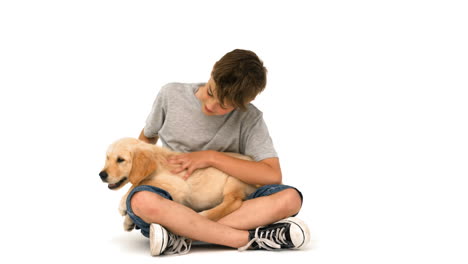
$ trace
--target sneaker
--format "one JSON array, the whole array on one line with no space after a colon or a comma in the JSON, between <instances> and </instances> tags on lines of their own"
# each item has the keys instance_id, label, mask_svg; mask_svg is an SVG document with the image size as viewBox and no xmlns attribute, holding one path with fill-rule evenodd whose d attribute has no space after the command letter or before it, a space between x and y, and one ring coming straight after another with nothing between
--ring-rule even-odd
<instances>
[{"instance_id":1,"label":"sneaker","mask_svg":"<svg viewBox=\"0 0 468 264\"><path fill-rule=\"evenodd\" d=\"M185 254L189 252L191 247L191 240L174 234L166 230L165 228L158 224L152 223L150 226L150 250L152 256L157 256L163 254L167 255L178 254Z\"/></svg>"},{"instance_id":2,"label":"sneaker","mask_svg":"<svg viewBox=\"0 0 468 264\"><path fill-rule=\"evenodd\" d=\"M298 218L290 217L269 225L257 228L249 231L249 242L244 246L238 249L241 251L251 248L252 249L264 249L268 250L283 249L298 249L303 247L310 241L310 233L306 224Z\"/></svg>"}]
</instances>

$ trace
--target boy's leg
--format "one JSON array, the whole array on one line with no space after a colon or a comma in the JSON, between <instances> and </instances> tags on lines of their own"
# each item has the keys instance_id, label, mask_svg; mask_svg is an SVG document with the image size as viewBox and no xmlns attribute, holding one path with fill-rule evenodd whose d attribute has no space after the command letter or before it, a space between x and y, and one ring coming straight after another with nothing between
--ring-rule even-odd
<instances>
[{"instance_id":1,"label":"boy's leg","mask_svg":"<svg viewBox=\"0 0 468 264\"><path fill-rule=\"evenodd\" d=\"M206 242L237 248L247 249L250 245L255 248L273 249L282 248L301 248L309 239L307 227L301 220L292 218L282 219L299 211L302 201L302 195L295 189L287 189L292 187L281 185L263 186L248 198L256 199L244 202L247 203L231 215L222 219L226 224L214 222L200 215L191 209L172 201L170 195L163 190L150 186L138 186L139 190L134 189L127 201L128 212L137 225L141 228L144 235L149 236L149 230L165 230L161 225L178 235ZM156 240L150 238L153 243L152 250L152 255L159 255L164 251L166 240L174 242L175 252L181 253L181 246L187 246L186 242L180 244L182 237L168 237L166 230L156 236ZM245 221L240 221L242 216L250 215ZM256 228L261 225L267 225L266 227ZM147 223L158 223L158 228L153 224ZM185 252L189 250L189 244Z\"/></svg>"},{"instance_id":2,"label":"boy's leg","mask_svg":"<svg viewBox=\"0 0 468 264\"><path fill-rule=\"evenodd\" d=\"M238 250L245 250L249 248L256 249L264 249L271 250L283 248L292 249L296 249L304 247L310 241L310 232L306 224L301 220L291 216L295 216L299 211L302 205L302 196L301 192L293 187L285 185L269 185L261 187L251 194L239 209L219 220L220 223L242 230L249 230L249 243Z\"/></svg>"},{"instance_id":3,"label":"boy's leg","mask_svg":"<svg viewBox=\"0 0 468 264\"><path fill-rule=\"evenodd\" d=\"M289 188L270 195L260 197L244 201L241 207L235 211L219 220L218 223L232 227L241 230L248 230L267 225L298 213L301 208L302 202L301 197L295 189Z\"/></svg>"},{"instance_id":4,"label":"boy's leg","mask_svg":"<svg viewBox=\"0 0 468 264\"><path fill-rule=\"evenodd\" d=\"M140 191L133 194L130 200L131 208L134 214L147 223L158 223L173 233L182 236L210 243L223 245L235 248L238 248L248 243L249 231L240 230L212 221L200 215L191 209L187 207L168 199L164 198L160 195L149 191Z\"/></svg>"},{"instance_id":5,"label":"boy's leg","mask_svg":"<svg viewBox=\"0 0 468 264\"><path fill-rule=\"evenodd\" d=\"M302 194L296 189L292 187L284 185L272 185L263 187L249 197L250 199L243 202L241 207L235 211L219 220L218 223L240 230L250 230L276 222L280 220L297 214L302 206Z\"/></svg>"}]
</instances>

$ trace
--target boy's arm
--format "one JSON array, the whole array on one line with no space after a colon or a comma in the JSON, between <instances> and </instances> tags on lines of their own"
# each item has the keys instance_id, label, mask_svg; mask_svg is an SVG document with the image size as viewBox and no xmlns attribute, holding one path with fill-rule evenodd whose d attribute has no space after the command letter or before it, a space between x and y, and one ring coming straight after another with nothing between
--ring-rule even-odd
<instances>
[{"instance_id":1,"label":"boy's arm","mask_svg":"<svg viewBox=\"0 0 468 264\"><path fill-rule=\"evenodd\" d=\"M208 150L177 155L170 157L169 162L180 166L179 169L174 170L173 173L178 173L184 170L188 170L185 178L188 178L195 169L210 167L214 167L222 171L247 183L252 184L266 185L269 184L278 184L282 182L282 174L278 158L268 158L258 162L243 160L233 157L232 157L220 152Z\"/></svg>"},{"instance_id":2,"label":"boy's arm","mask_svg":"<svg viewBox=\"0 0 468 264\"><path fill-rule=\"evenodd\" d=\"M158 139L158 136L151 138L146 137L144 134L144 130L143 128L138 138L140 140L144 141L144 142L152 144L156 144Z\"/></svg>"},{"instance_id":3,"label":"boy's arm","mask_svg":"<svg viewBox=\"0 0 468 264\"><path fill-rule=\"evenodd\" d=\"M211 161L211 166L216 168L247 183L264 185L271 184L281 184L282 180L282 175L279 160L278 158L268 158L257 162L238 159L224 154L220 152L214 152Z\"/></svg>"}]
</instances>

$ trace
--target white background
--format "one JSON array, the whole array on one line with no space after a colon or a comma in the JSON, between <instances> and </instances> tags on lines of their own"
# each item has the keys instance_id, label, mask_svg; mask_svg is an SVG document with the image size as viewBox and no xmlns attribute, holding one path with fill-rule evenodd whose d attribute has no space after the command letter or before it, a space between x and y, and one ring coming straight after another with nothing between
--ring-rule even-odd
<instances>
[{"instance_id":1,"label":"white background","mask_svg":"<svg viewBox=\"0 0 468 264\"><path fill-rule=\"evenodd\" d=\"M126 263L174 263L198 261L212 262L321 263L467 263L468 234L467 193L468 123L468 36L468 10L462 1L114 1L0 1L0 139L1 263L19 263L48 261ZM267 90L254 102L263 112L281 159L285 183L299 187L305 195L304 206L299 216L309 224L313 237L313 244L306 250L290 252L238 252L221 248L195 249L187 256L155 259L149 256L147 240L136 232L124 233L116 207L122 192L110 192L97 176L104 162L105 150L112 141L125 136L138 136L159 88L168 82L198 82L207 80L214 62L234 48L252 49L263 59L269 71Z\"/></svg>"}]
</instances>

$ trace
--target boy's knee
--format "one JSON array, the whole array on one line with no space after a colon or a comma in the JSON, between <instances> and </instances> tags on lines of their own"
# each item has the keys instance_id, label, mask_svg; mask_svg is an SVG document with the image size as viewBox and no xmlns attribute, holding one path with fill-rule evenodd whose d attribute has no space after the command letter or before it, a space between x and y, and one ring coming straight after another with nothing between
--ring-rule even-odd
<instances>
[{"instance_id":1,"label":"boy's knee","mask_svg":"<svg viewBox=\"0 0 468 264\"><path fill-rule=\"evenodd\" d=\"M131 198L130 202L133 213L143 219L147 219L149 215L150 216L158 215L159 202L164 198L157 194L152 192L146 191L139 191L134 194Z\"/></svg>"},{"instance_id":2,"label":"boy's knee","mask_svg":"<svg viewBox=\"0 0 468 264\"><path fill-rule=\"evenodd\" d=\"M301 196L297 190L293 188L290 188L285 190L281 191L282 194L283 208L287 212L288 216L297 214L300 210L302 206L302 200Z\"/></svg>"}]
</instances>

